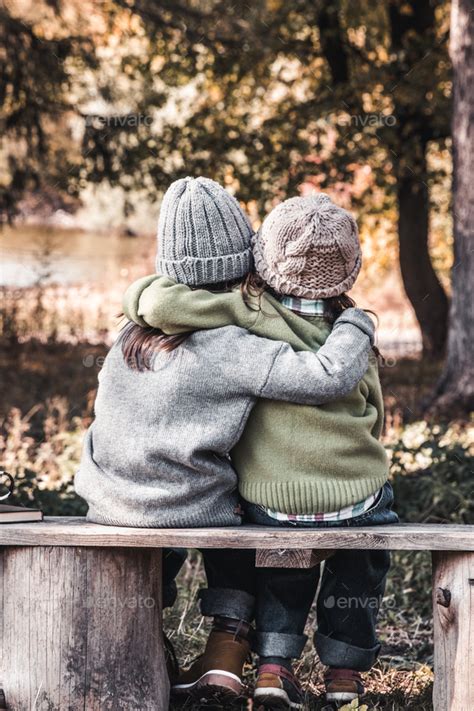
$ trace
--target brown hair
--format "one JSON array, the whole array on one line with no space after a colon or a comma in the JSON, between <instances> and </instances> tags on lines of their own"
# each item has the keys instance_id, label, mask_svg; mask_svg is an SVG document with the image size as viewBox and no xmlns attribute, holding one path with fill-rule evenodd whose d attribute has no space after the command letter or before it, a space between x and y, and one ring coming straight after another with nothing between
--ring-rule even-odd
<instances>
[{"instance_id":1,"label":"brown hair","mask_svg":"<svg viewBox=\"0 0 474 711\"><path fill-rule=\"evenodd\" d=\"M159 329L150 327L143 327L140 325L129 321L123 328L120 335L120 339L123 357L127 364L132 370L143 371L152 369L153 359L157 352L171 352L187 339L190 334L190 332L177 335L168 335Z\"/></svg>"}]
</instances>

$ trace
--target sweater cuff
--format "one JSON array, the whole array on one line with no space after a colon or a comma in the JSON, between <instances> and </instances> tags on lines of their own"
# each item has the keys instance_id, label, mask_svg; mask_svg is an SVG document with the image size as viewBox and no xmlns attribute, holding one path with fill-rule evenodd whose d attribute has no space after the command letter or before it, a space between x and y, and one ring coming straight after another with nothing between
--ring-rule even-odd
<instances>
[{"instance_id":1,"label":"sweater cuff","mask_svg":"<svg viewBox=\"0 0 474 711\"><path fill-rule=\"evenodd\" d=\"M375 325L367 313L361 309L357 308L348 308L342 312L334 324L333 329L344 323L349 323L355 326L365 333L369 338L371 346L374 344L375 334Z\"/></svg>"}]
</instances>

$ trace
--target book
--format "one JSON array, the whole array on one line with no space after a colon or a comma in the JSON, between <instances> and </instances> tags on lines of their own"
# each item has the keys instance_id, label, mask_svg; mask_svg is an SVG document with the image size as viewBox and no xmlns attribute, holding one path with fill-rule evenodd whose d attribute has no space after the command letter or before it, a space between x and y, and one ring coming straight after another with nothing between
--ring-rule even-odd
<instances>
[{"instance_id":1,"label":"book","mask_svg":"<svg viewBox=\"0 0 474 711\"><path fill-rule=\"evenodd\" d=\"M0 504L0 524L8 523L29 522L43 521L43 514L41 510L19 506Z\"/></svg>"}]
</instances>

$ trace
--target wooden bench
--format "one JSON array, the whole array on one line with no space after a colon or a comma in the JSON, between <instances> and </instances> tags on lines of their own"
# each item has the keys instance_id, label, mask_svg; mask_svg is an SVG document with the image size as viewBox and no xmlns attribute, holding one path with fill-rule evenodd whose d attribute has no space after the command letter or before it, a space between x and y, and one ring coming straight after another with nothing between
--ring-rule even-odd
<instances>
[{"instance_id":1,"label":"wooden bench","mask_svg":"<svg viewBox=\"0 0 474 711\"><path fill-rule=\"evenodd\" d=\"M386 527L300 530L257 527L197 529L138 529L92 525L79 518L48 518L41 524L7 524L0 527L0 673L8 710L71 711L165 711L168 707L169 687L166 674L162 638L161 599L161 548L177 546L200 548L256 548L258 565L283 565L304 567L313 564L312 550L375 549L432 550L433 559L433 593L435 660L434 711L474 711L474 526L401 524Z\"/></svg>"}]
</instances>

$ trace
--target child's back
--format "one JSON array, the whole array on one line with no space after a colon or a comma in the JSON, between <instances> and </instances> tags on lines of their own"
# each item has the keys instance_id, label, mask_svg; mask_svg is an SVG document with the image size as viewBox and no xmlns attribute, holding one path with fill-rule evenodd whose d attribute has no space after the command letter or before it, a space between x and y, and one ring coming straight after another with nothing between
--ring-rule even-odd
<instances>
[{"instance_id":1,"label":"child's back","mask_svg":"<svg viewBox=\"0 0 474 711\"><path fill-rule=\"evenodd\" d=\"M332 512L361 501L378 490L388 479L388 463L384 448L379 440L383 421L383 403L375 356L365 375L349 394L318 406L303 406L288 402L258 399L239 440L230 453L239 478L239 490L244 499L279 512L297 514ZM168 333L177 333L187 329L200 329L235 324L258 336L288 343L296 352L316 352L322 347L332 328L322 316L297 315L269 293L246 302L238 288L227 294L193 291L162 276L150 282L139 300L143 318ZM298 374L288 371L286 375L288 389Z\"/></svg>"},{"instance_id":2,"label":"child's back","mask_svg":"<svg viewBox=\"0 0 474 711\"><path fill-rule=\"evenodd\" d=\"M286 344L257 337L236 326L200 331L191 335L172 352L155 352L149 369L133 369L119 339L110 351L100 375L94 422L86 435L80 467L75 480L76 490L89 504L88 519L99 523L135 526L162 527L235 525L241 523L237 511L237 479L228 454L238 441L251 409L258 398L288 399L305 404L323 402L351 389L367 367L369 339L373 329L369 319L355 308L337 323L337 336L320 355L296 353ZM351 349L349 373L336 341ZM298 372L288 388L285 375L288 369Z\"/></svg>"},{"instance_id":3,"label":"child's back","mask_svg":"<svg viewBox=\"0 0 474 711\"><path fill-rule=\"evenodd\" d=\"M239 489L244 499L284 513L303 514L318 512L332 512L363 500L382 486L388 479L388 463L384 448L379 440L383 419L383 403L376 363L372 362L363 378L350 394L322 405L310 407L281 402L259 400L253 410L241 438L232 451L232 459L239 476ZM273 332L296 350L316 350L315 341L322 345L330 332L327 322L320 316L298 316L267 294L261 308L266 313L276 312L279 317L272 325ZM266 316L257 332L262 336L265 332Z\"/></svg>"}]
</instances>

